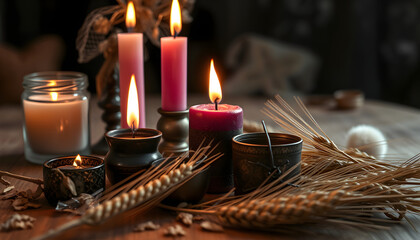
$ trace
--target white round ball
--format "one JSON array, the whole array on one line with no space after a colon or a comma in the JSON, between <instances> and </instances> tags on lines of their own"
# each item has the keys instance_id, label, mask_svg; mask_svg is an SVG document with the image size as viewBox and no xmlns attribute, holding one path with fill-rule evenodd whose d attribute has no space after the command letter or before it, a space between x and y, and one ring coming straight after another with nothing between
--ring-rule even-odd
<instances>
[{"instance_id":1,"label":"white round ball","mask_svg":"<svg viewBox=\"0 0 420 240\"><path fill-rule=\"evenodd\" d=\"M357 148L361 151L363 151L370 155L371 155L377 158L382 158L386 155L388 148L386 139L382 132L376 128L368 125L359 125L350 129L347 135L347 148Z\"/></svg>"}]
</instances>

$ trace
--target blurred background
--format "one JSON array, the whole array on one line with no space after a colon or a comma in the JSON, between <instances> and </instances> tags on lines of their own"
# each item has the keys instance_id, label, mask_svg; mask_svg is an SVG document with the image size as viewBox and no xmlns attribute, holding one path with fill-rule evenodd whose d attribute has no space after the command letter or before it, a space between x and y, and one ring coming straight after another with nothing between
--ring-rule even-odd
<instances>
[{"instance_id":1,"label":"blurred background","mask_svg":"<svg viewBox=\"0 0 420 240\"><path fill-rule=\"evenodd\" d=\"M207 93L209 64L211 58L215 58L215 64L225 94L272 96L277 93L286 94L331 94L338 89L361 89L368 98L384 100L408 105L420 108L420 66L419 57L420 31L420 0L210 0L196 0L192 13L193 21L184 27L180 35L188 36L188 93ZM20 99L22 76L31 72L57 69L83 72L89 75L91 93L95 93L95 76L103 61L102 55L83 65L77 62L78 54L74 46L77 33L88 13L101 6L116 5L114 0L78 0L68 1L46 0L0 0L0 103L19 103ZM160 49L148 42L146 46L148 59L145 63L145 80L147 94L160 94Z\"/></svg>"}]
</instances>

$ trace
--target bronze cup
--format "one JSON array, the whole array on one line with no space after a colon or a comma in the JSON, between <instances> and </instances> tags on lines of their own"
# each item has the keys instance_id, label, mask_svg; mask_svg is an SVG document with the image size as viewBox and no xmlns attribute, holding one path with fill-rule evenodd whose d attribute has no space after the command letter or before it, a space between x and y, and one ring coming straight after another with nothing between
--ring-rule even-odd
<instances>
[{"instance_id":1,"label":"bronze cup","mask_svg":"<svg viewBox=\"0 0 420 240\"><path fill-rule=\"evenodd\" d=\"M235 194L243 194L251 191L259 187L275 170L277 173L272 175L271 180L279 177L289 169L300 163L302 147L302 139L294 135L279 133L269 133L274 159L272 163L267 137L265 133L244 133L234 137L232 142L234 182L236 190ZM300 164L289 174L282 180L286 180L300 173Z\"/></svg>"}]
</instances>

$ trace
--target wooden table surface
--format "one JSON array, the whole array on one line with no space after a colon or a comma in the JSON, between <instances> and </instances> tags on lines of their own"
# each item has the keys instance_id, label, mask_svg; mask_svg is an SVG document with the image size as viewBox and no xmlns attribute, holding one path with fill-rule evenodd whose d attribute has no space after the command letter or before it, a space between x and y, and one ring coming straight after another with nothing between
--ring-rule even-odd
<instances>
[{"instance_id":1,"label":"wooden table surface","mask_svg":"<svg viewBox=\"0 0 420 240\"><path fill-rule=\"evenodd\" d=\"M387 159L392 160L407 159L419 152L420 134L420 111L415 109L389 103L374 101L367 101L363 107L355 110L345 111L334 110L330 105L310 105L309 109L328 135L341 147L345 144L345 134L351 127L360 124L368 124L378 127L390 141ZM169 239L163 236L163 229L174 223L176 214L168 211L156 208L140 216L128 216L120 217L99 226L84 226L72 229L56 239ZM203 232L197 224L185 229L187 234L182 239L287 239L305 238L330 239L332 233L339 234L332 238L355 239L420 239L420 234L413 229L406 220L399 224L390 225L390 230L335 229L334 225L326 229L326 234L308 235L299 234L288 236L275 233L268 233L231 229L227 229L222 233L215 233ZM18 106L0 106L0 170L7 171L33 177L42 178L42 167L28 162L24 159L23 152L22 124L23 118L22 109ZM71 214L55 212L53 207L49 206L42 196L39 201L43 206L39 209L31 209L20 212L36 218L33 229L17 231L6 233L0 232L0 239L7 240L28 239L37 236L74 218ZM244 110L244 115L246 119L258 121L264 118L269 125L275 127L272 121L259 112L266 99L241 98L232 98L222 101L226 103L240 105ZM101 111L92 100L91 108L91 140L93 144L104 134L104 125L100 119ZM159 116L156 110L160 104L160 99L156 96L147 96L147 127L154 128ZM132 231L135 226L147 220L151 220L162 225L160 230L140 233ZM9 201L0 201L0 222L4 222L13 212ZM189 97L189 105L208 102L205 97ZM26 189L32 185L16 181L12 181L18 189ZM412 224L420 229L420 221L414 216L410 215L409 218ZM35 185L31 186L35 189Z\"/></svg>"}]
</instances>

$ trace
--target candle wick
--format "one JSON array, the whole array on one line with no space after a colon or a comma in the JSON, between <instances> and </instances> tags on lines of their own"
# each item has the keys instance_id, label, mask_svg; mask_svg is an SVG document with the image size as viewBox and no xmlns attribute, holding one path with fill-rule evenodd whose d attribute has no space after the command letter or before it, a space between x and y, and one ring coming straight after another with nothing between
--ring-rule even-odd
<instances>
[{"instance_id":1,"label":"candle wick","mask_svg":"<svg viewBox=\"0 0 420 240\"><path fill-rule=\"evenodd\" d=\"M179 33L176 31L174 31L174 40L178 35Z\"/></svg>"},{"instance_id":2,"label":"candle wick","mask_svg":"<svg viewBox=\"0 0 420 240\"><path fill-rule=\"evenodd\" d=\"M132 138L135 138L135 134L134 121L133 121L131 126L132 134Z\"/></svg>"},{"instance_id":3,"label":"candle wick","mask_svg":"<svg viewBox=\"0 0 420 240\"><path fill-rule=\"evenodd\" d=\"M219 98L216 98L215 101L215 110L218 110L218 102Z\"/></svg>"},{"instance_id":4,"label":"candle wick","mask_svg":"<svg viewBox=\"0 0 420 240\"><path fill-rule=\"evenodd\" d=\"M134 27L127 27L127 31L128 33L132 33L134 31Z\"/></svg>"}]
</instances>

